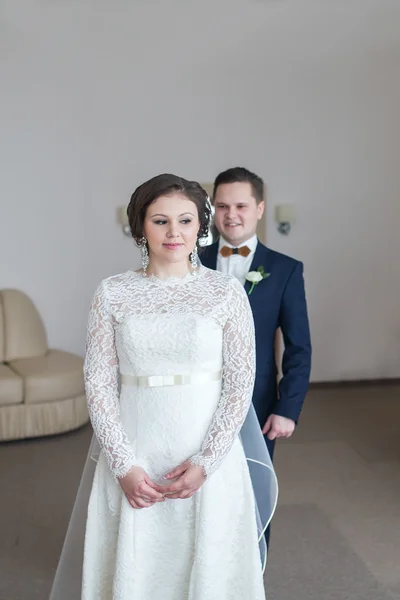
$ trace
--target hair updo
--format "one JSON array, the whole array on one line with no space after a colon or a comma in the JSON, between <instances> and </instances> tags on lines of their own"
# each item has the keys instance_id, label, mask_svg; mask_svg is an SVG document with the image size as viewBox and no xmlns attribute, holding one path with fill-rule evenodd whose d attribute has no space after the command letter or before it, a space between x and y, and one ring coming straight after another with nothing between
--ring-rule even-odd
<instances>
[{"instance_id":1,"label":"hair updo","mask_svg":"<svg viewBox=\"0 0 400 600\"><path fill-rule=\"evenodd\" d=\"M132 236L138 245L144 236L144 226L145 218L148 207L160 197L176 193L180 194L195 204L197 209L200 225L198 234L198 238L208 237L211 218L211 206L207 192L196 181L189 181L181 177L171 174L161 174L141 184L132 194L127 210L130 228Z\"/></svg>"}]
</instances>

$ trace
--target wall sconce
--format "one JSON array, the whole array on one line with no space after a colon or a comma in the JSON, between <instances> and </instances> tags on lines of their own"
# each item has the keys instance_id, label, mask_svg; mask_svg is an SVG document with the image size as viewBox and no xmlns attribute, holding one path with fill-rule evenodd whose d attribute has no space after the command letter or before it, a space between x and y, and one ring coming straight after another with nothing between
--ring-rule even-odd
<instances>
[{"instance_id":1,"label":"wall sconce","mask_svg":"<svg viewBox=\"0 0 400 600\"><path fill-rule=\"evenodd\" d=\"M275 206L275 219L278 224L277 230L283 235L287 235L290 233L291 227L295 220L296 213L294 205L288 204L284 204Z\"/></svg>"},{"instance_id":2,"label":"wall sconce","mask_svg":"<svg viewBox=\"0 0 400 600\"><path fill-rule=\"evenodd\" d=\"M117 220L118 224L122 227L123 233L127 236L131 237L131 233L129 223L127 212L127 207L125 206L120 206L117 210Z\"/></svg>"}]
</instances>

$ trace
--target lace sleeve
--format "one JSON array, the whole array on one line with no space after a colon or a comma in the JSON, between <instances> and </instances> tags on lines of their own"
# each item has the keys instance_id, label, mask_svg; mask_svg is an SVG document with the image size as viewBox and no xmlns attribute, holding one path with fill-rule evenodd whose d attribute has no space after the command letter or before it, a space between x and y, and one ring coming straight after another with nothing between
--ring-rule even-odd
<instances>
[{"instance_id":1,"label":"lace sleeve","mask_svg":"<svg viewBox=\"0 0 400 600\"><path fill-rule=\"evenodd\" d=\"M110 468L115 477L124 477L135 463L131 445L121 422L120 418L118 384L118 358L116 353L113 324L107 296L106 282L103 281L96 290L89 312L84 370L87 401L89 414L94 432L105 455Z\"/></svg>"},{"instance_id":2,"label":"lace sleeve","mask_svg":"<svg viewBox=\"0 0 400 600\"><path fill-rule=\"evenodd\" d=\"M255 338L253 317L245 290L237 280L232 281L227 301L229 314L223 332L223 363L222 390L220 400L209 429L199 453L190 459L193 464L202 466L207 476L213 473L220 465L230 450L237 436L246 417L251 402L255 376Z\"/></svg>"}]
</instances>

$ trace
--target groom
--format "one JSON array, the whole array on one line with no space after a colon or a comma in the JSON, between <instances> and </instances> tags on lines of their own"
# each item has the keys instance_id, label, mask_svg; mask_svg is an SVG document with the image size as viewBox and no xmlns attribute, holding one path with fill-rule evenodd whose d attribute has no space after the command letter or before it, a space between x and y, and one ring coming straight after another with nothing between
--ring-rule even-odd
<instances>
[{"instance_id":1,"label":"groom","mask_svg":"<svg viewBox=\"0 0 400 600\"><path fill-rule=\"evenodd\" d=\"M311 365L311 346L303 274L303 266L301 262L267 248L258 241L256 233L257 224L264 212L264 184L261 178L244 168L236 167L220 173L214 182L213 203L215 210L215 224L221 236L219 241L205 248L200 255L203 266L235 276L245 286L253 313L256 333L256 376L253 403L272 459L276 439L290 437L296 426L308 388ZM282 331L285 347L282 364L283 377L278 386L275 353L275 338L278 327ZM261 269L264 278L253 286L246 278L249 273Z\"/></svg>"}]
</instances>

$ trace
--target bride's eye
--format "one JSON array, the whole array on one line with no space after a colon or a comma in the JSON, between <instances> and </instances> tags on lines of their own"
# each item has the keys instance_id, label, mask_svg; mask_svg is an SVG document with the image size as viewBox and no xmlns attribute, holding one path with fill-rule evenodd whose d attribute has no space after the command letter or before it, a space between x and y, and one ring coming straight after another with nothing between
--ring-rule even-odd
<instances>
[{"instance_id":1,"label":"bride's eye","mask_svg":"<svg viewBox=\"0 0 400 600\"><path fill-rule=\"evenodd\" d=\"M160 220L162 219L154 221L155 224L158 225L162 225L166 224L166 221L164 220Z\"/></svg>"},{"instance_id":2,"label":"bride's eye","mask_svg":"<svg viewBox=\"0 0 400 600\"><path fill-rule=\"evenodd\" d=\"M181 221L181 223L186 224L188 224L192 222L191 219L185 219Z\"/></svg>"}]
</instances>

